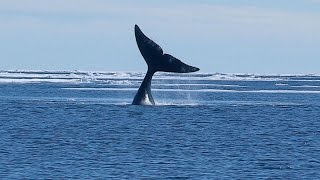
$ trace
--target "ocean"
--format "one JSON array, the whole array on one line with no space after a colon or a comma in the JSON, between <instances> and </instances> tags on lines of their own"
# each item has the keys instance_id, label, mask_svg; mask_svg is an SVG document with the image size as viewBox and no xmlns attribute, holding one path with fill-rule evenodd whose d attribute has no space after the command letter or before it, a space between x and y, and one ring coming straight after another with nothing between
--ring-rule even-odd
<instances>
[{"instance_id":1,"label":"ocean","mask_svg":"<svg viewBox=\"0 0 320 180\"><path fill-rule=\"evenodd\" d=\"M152 90L157 106L139 106L130 104L144 76L144 73L134 72L93 72L71 71L0 71L0 179L320 179L320 75L268 75L246 74L203 73L181 74L157 73L152 82Z\"/></svg>"}]
</instances>

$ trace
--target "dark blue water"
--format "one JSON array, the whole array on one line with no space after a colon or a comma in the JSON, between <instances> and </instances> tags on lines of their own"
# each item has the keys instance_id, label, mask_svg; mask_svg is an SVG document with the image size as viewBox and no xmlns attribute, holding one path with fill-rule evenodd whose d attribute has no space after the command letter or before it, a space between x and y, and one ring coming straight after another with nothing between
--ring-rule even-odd
<instances>
[{"instance_id":1,"label":"dark blue water","mask_svg":"<svg viewBox=\"0 0 320 180\"><path fill-rule=\"evenodd\" d=\"M232 76L228 79L218 79L208 75L182 76L175 77L164 75L155 78L153 85L155 98L159 105L151 107L147 106L135 106L129 105L141 80L140 75L126 77L97 75L94 80L84 82L83 78L73 77L71 82L51 82L53 78L40 75L45 81L33 78L32 84L25 76L31 73L25 73L18 77L4 76L0 88L0 179L7 179L69 179L80 178L91 179L95 178L106 179L224 179L257 179L261 178L280 179L320 179L320 84L318 77L300 76L262 77L256 76L251 79L240 76Z\"/></svg>"}]
</instances>

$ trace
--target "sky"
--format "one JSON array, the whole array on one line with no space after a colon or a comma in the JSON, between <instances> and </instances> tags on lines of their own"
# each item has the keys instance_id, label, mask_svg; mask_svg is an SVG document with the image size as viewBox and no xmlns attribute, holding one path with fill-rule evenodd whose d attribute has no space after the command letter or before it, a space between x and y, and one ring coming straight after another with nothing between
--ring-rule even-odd
<instances>
[{"instance_id":1,"label":"sky","mask_svg":"<svg viewBox=\"0 0 320 180\"><path fill-rule=\"evenodd\" d=\"M320 74L320 0L270 0L266 1L254 0L163 0L159 1L139 0L17 0L0 0L0 70L70 70L93 71L132 71L145 72L147 67L136 45L134 34L134 25L138 24L144 33L161 46L165 53L169 53L186 63L201 68L200 72L278 74Z\"/></svg>"}]
</instances>

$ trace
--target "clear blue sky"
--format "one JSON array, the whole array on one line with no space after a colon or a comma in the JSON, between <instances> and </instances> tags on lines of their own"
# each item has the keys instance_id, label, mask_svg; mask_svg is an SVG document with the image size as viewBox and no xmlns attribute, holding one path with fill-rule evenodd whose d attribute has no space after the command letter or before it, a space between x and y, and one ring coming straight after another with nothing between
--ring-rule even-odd
<instances>
[{"instance_id":1,"label":"clear blue sky","mask_svg":"<svg viewBox=\"0 0 320 180\"><path fill-rule=\"evenodd\" d=\"M320 73L320 0L270 0L266 1L256 0L183 0L178 1L164 0L155 2L147 0L23 0L1 0L0 5L0 70L24 69L29 70L74 70L97 71L145 71L146 65L139 52L135 43L134 32L134 24L138 24L145 33L161 46L168 53L191 65L199 67L202 72L243 73Z\"/></svg>"}]
</instances>

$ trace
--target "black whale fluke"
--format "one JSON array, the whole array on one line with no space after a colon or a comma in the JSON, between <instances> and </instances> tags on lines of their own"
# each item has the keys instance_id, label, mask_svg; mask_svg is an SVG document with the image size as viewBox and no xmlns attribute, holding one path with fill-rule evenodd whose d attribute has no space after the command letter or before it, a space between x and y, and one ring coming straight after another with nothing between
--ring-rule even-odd
<instances>
[{"instance_id":1,"label":"black whale fluke","mask_svg":"<svg viewBox=\"0 0 320 180\"><path fill-rule=\"evenodd\" d=\"M146 36L144 34L141 30L136 24L135 27L135 31L136 41L139 49L146 62L148 65L149 70L158 71L169 72L184 73L195 72L199 70L199 68L193 67L186 64L182 62L178 59L168 54L163 54L163 51L161 47Z\"/></svg>"},{"instance_id":2,"label":"black whale fluke","mask_svg":"<svg viewBox=\"0 0 320 180\"><path fill-rule=\"evenodd\" d=\"M153 74L158 71L167 72L183 73L187 73L199 71L199 68L188 65L182 62L178 59L168 54L164 54L162 48L157 44L146 36L136 24L135 27L135 35L137 44L140 51L148 66L148 70L146 75L132 103L132 104L139 105L155 105L151 92L151 82Z\"/></svg>"}]
</instances>

